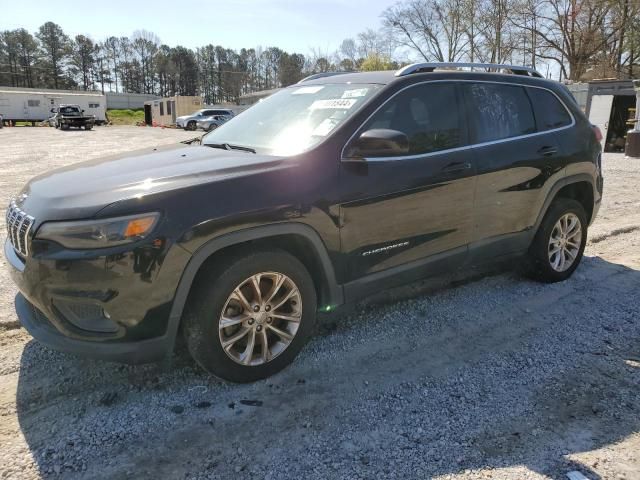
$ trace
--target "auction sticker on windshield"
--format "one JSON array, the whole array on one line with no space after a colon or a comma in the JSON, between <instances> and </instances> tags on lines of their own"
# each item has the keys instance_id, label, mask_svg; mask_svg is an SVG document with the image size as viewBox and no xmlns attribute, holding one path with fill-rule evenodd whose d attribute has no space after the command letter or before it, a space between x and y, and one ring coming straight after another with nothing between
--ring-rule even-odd
<instances>
[{"instance_id":1,"label":"auction sticker on windshield","mask_svg":"<svg viewBox=\"0 0 640 480\"><path fill-rule=\"evenodd\" d=\"M291 95L313 94L318 92L324 88L324 86L309 86L305 87L302 87L293 91Z\"/></svg>"},{"instance_id":2,"label":"auction sticker on windshield","mask_svg":"<svg viewBox=\"0 0 640 480\"><path fill-rule=\"evenodd\" d=\"M349 109L358 102L356 99L326 99L314 101L309 108L310 110L321 109Z\"/></svg>"},{"instance_id":3,"label":"auction sticker on windshield","mask_svg":"<svg viewBox=\"0 0 640 480\"><path fill-rule=\"evenodd\" d=\"M369 89L367 88L361 88L357 89L345 90L342 95L342 98L357 98L366 96L367 93Z\"/></svg>"}]
</instances>

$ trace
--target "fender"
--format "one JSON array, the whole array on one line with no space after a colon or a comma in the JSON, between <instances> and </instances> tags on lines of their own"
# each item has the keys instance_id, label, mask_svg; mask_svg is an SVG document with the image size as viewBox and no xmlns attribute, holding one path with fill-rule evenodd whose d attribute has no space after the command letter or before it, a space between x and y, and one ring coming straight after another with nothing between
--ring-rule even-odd
<instances>
[{"instance_id":1,"label":"fender","mask_svg":"<svg viewBox=\"0 0 640 480\"><path fill-rule=\"evenodd\" d=\"M248 241L262 239L275 236L291 234L302 236L311 243L318 258L327 284L328 302L332 305L339 305L344 303L342 286L337 284L334 269L325 246L317 232L311 227L302 223L279 223L276 224L243 229L214 238L203 245L193 254L186 267L179 282L171 309L167 331L166 335L171 339L172 343L175 339L187 298L196 275L203 263L214 253L224 248Z\"/></svg>"},{"instance_id":2,"label":"fender","mask_svg":"<svg viewBox=\"0 0 640 480\"><path fill-rule=\"evenodd\" d=\"M592 186L593 192L593 198L596 199L597 197L596 189L593 177L590 175L585 173L581 173L562 178L557 182L555 183L549 192L541 210L534 225L531 229L531 238L532 240L549 208L552 202L555 198L558 192L564 187L571 184L582 182L587 182ZM595 216L596 212L595 204L591 220L591 222Z\"/></svg>"}]
</instances>

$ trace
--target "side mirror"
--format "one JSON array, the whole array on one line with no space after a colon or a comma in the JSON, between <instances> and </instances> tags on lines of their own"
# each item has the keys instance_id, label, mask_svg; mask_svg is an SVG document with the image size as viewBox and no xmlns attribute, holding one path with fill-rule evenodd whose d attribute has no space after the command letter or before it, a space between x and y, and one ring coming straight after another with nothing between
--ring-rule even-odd
<instances>
[{"instance_id":1,"label":"side mirror","mask_svg":"<svg viewBox=\"0 0 640 480\"><path fill-rule=\"evenodd\" d=\"M360 159L370 157L387 157L403 155L409 153L409 140L407 135L400 131L388 129L372 129L364 132L353 142L347 152L347 158L356 159Z\"/></svg>"},{"instance_id":2,"label":"side mirror","mask_svg":"<svg viewBox=\"0 0 640 480\"><path fill-rule=\"evenodd\" d=\"M85 112L84 108L82 111L81 109L81 113L84 113Z\"/></svg>"}]
</instances>

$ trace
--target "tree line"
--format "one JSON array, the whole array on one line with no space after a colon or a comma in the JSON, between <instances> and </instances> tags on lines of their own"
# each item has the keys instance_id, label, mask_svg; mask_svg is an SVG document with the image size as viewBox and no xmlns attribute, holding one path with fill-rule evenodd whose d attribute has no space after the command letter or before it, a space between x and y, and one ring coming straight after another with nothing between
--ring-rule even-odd
<instances>
[{"instance_id":1,"label":"tree line","mask_svg":"<svg viewBox=\"0 0 640 480\"><path fill-rule=\"evenodd\" d=\"M381 13L381 26L377 29L369 29L343 41L335 52L312 49L308 53L287 52L277 47L231 49L211 44L193 49L163 44L155 34L142 29L129 36L111 37L97 41L85 35L68 36L55 22L46 22L33 34L23 28L0 32L0 85L22 87L61 88L154 94L163 96L180 95L203 95L205 103L237 102L242 94L290 85L311 74L320 72L395 69L413 60L426 61L509 63L525 65L557 73L559 79L579 80L587 76L624 78L637 75L640 69L640 0L401 0Z\"/></svg>"}]
</instances>

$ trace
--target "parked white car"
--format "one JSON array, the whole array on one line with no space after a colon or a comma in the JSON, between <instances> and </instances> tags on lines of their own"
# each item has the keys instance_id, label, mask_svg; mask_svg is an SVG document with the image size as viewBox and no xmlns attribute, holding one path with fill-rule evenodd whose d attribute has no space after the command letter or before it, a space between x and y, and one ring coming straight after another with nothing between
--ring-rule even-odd
<instances>
[{"instance_id":1,"label":"parked white car","mask_svg":"<svg viewBox=\"0 0 640 480\"><path fill-rule=\"evenodd\" d=\"M183 116L176 118L176 125L178 128L182 128L186 130L196 130L198 121L211 116L224 116L233 117L234 115L233 111L229 109L214 109L206 108L198 111L191 115Z\"/></svg>"},{"instance_id":2,"label":"parked white car","mask_svg":"<svg viewBox=\"0 0 640 480\"><path fill-rule=\"evenodd\" d=\"M198 121L197 122L197 128L205 131L206 132L213 130L217 128L232 118L231 116L225 115L213 115L215 116L205 117Z\"/></svg>"}]
</instances>

